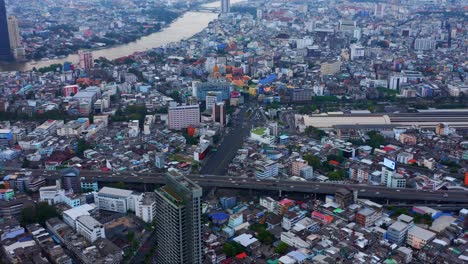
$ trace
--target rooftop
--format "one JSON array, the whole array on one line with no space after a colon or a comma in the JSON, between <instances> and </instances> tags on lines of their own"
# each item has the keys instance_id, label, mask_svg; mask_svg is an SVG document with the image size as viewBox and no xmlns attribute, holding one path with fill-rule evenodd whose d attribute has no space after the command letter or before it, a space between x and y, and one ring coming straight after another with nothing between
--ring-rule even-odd
<instances>
[{"instance_id":1,"label":"rooftop","mask_svg":"<svg viewBox=\"0 0 468 264\"><path fill-rule=\"evenodd\" d=\"M266 131L266 128L255 128L251 130L251 132L257 135L264 135Z\"/></svg>"},{"instance_id":2,"label":"rooftop","mask_svg":"<svg viewBox=\"0 0 468 264\"><path fill-rule=\"evenodd\" d=\"M104 187L99 191L99 195L109 195L122 197L126 197L130 196L133 192L133 191L122 189L113 188L109 187Z\"/></svg>"},{"instance_id":3,"label":"rooftop","mask_svg":"<svg viewBox=\"0 0 468 264\"><path fill-rule=\"evenodd\" d=\"M412 226L408 231L408 235L412 235L422 239L426 241L428 241L434 238L436 234L432 232L425 229L421 228L417 226Z\"/></svg>"},{"instance_id":4,"label":"rooftop","mask_svg":"<svg viewBox=\"0 0 468 264\"><path fill-rule=\"evenodd\" d=\"M68 216L74 220L75 220L79 217L85 215L89 215L89 211L90 211L96 208L97 207L93 204L83 204L83 205L64 211L63 214L67 214Z\"/></svg>"},{"instance_id":5,"label":"rooftop","mask_svg":"<svg viewBox=\"0 0 468 264\"><path fill-rule=\"evenodd\" d=\"M92 217L88 215L84 215L77 218L78 223L79 222L89 229L93 229L95 227L101 227L102 225L102 224Z\"/></svg>"}]
</instances>

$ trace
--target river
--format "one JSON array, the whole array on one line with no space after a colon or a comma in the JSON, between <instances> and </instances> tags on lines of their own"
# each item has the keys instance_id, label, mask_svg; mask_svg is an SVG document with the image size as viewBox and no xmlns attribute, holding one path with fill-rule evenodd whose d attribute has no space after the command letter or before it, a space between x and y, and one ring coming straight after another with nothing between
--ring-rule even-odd
<instances>
[{"instance_id":1,"label":"river","mask_svg":"<svg viewBox=\"0 0 468 264\"><path fill-rule=\"evenodd\" d=\"M105 57L110 60L111 60L153 48L162 46L174 42L189 38L203 30L212 21L218 17L218 13L187 12L159 32L154 33L129 43L92 51L94 58ZM3 64L0 64L0 71L28 71L35 67L39 68L48 66L52 64L62 64L67 61L74 63L78 63L78 58L77 54L71 54L64 58L54 59L43 61L16 62ZM205 7L220 7L220 1L214 2L202 5ZM231 4L242 2L244 0L231 0Z\"/></svg>"}]
</instances>

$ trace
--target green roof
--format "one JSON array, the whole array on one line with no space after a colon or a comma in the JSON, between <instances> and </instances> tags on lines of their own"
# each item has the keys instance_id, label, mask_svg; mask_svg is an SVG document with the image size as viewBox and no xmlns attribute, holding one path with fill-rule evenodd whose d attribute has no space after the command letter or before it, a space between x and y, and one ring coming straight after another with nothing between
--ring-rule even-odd
<instances>
[{"instance_id":1,"label":"green roof","mask_svg":"<svg viewBox=\"0 0 468 264\"><path fill-rule=\"evenodd\" d=\"M266 130L266 128L254 128L256 129L252 129L251 132L258 135L262 135L265 134Z\"/></svg>"},{"instance_id":2,"label":"green roof","mask_svg":"<svg viewBox=\"0 0 468 264\"><path fill-rule=\"evenodd\" d=\"M335 209L333 212L336 213L342 213L344 210L340 208Z\"/></svg>"},{"instance_id":3,"label":"green roof","mask_svg":"<svg viewBox=\"0 0 468 264\"><path fill-rule=\"evenodd\" d=\"M267 263L270 264L278 264L279 262L279 260L277 259L273 260L268 260Z\"/></svg>"}]
</instances>

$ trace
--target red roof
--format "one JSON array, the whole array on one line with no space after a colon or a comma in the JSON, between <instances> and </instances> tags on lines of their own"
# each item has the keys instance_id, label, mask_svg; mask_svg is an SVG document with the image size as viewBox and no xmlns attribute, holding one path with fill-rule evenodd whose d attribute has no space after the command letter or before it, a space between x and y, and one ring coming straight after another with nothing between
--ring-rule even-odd
<instances>
[{"instance_id":1,"label":"red roof","mask_svg":"<svg viewBox=\"0 0 468 264\"><path fill-rule=\"evenodd\" d=\"M329 163L335 166L338 166L339 164L339 162L334 160L330 160Z\"/></svg>"},{"instance_id":2,"label":"red roof","mask_svg":"<svg viewBox=\"0 0 468 264\"><path fill-rule=\"evenodd\" d=\"M247 257L247 254L244 252L241 253L236 255L235 257L238 259L243 259Z\"/></svg>"},{"instance_id":3,"label":"red roof","mask_svg":"<svg viewBox=\"0 0 468 264\"><path fill-rule=\"evenodd\" d=\"M414 159L412 159L407 162L411 163L415 163L418 162Z\"/></svg>"},{"instance_id":4,"label":"red roof","mask_svg":"<svg viewBox=\"0 0 468 264\"><path fill-rule=\"evenodd\" d=\"M387 146L386 146L382 149L387 152L392 151L396 150L395 149L391 147Z\"/></svg>"}]
</instances>

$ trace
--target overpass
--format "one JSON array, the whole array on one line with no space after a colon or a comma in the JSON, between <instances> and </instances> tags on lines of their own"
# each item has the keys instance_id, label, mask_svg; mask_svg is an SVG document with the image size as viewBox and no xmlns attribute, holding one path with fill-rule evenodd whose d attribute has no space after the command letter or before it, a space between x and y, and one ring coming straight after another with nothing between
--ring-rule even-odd
<instances>
[{"instance_id":1,"label":"overpass","mask_svg":"<svg viewBox=\"0 0 468 264\"><path fill-rule=\"evenodd\" d=\"M205 175L187 175L191 180L203 187L226 189L234 189L254 191L269 191L299 193L318 194L334 194L337 189L344 188L358 192L359 197L391 201L409 201L415 203L455 204L460 203L466 204L468 200L468 192L463 190L433 191L427 191L405 188L398 189L367 185L357 185L330 183L303 181L279 180L261 180L253 178L231 178L227 176ZM145 184L160 185L165 183L163 173L118 173L82 170L79 175L84 178L97 181L100 185L104 184L120 182L132 184ZM35 175L41 175L50 181L55 180L60 178L60 172L43 170L29 170ZM5 174L18 172L18 169L4 168L3 173Z\"/></svg>"},{"instance_id":2,"label":"overpass","mask_svg":"<svg viewBox=\"0 0 468 264\"><path fill-rule=\"evenodd\" d=\"M219 13L221 12L220 8L215 7L197 6L196 7L192 7L190 10L190 12L196 12L213 13Z\"/></svg>"}]
</instances>

